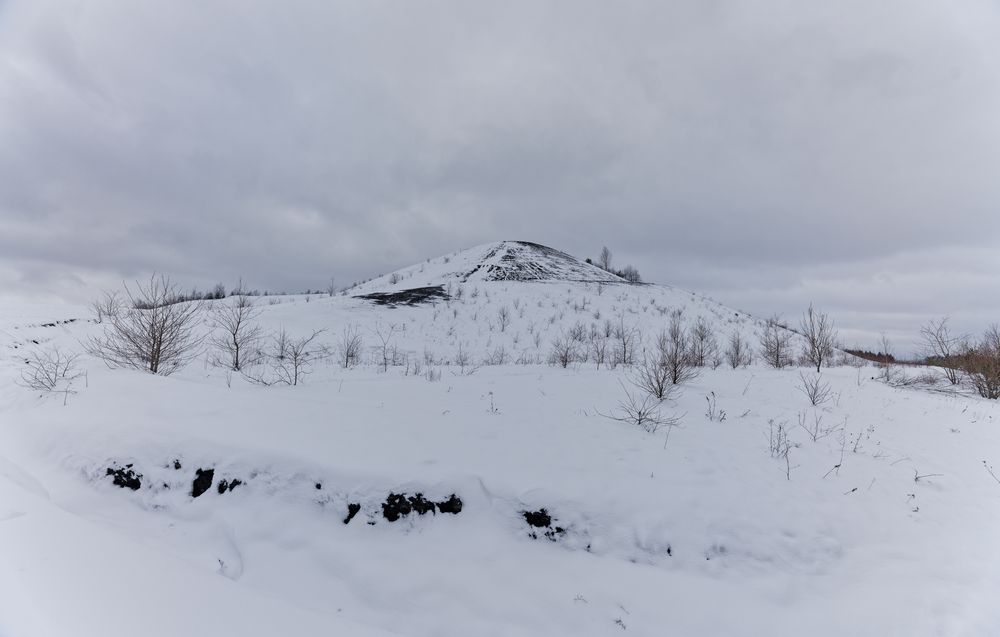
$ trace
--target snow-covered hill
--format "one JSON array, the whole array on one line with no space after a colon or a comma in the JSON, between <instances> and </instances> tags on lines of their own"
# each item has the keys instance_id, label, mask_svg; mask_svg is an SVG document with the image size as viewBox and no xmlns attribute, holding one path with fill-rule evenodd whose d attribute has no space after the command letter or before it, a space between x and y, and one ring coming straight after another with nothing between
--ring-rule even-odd
<instances>
[{"instance_id":1,"label":"snow-covered hill","mask_svg":"<svg viewBox=\"0 0 1000 637\"><path fill-rule=\"evenodd\" d=\"M500 241L481 245L405 268L352 287L347 292L354 295L433 286L444 286L491 281L605 283L625 283L622 278L553 248L526 241Z\"/></svg>"},{"instance_id":2,"label":"snow-covered hill","mask_svg":"<svg viewBox=\"0 0 1000 637\"><path fill-rule=\"evenodd\" d=\"M16 383L27 356L55 347L79 353L81 340L102 330L84 308L0 307L0 635L414 635L999 635L1000 486L989 470L1000 461L1000 411L995 403L964 395L888 386L873 367L824 369L830 399L813 407L800 389L802 368L708 367L658 408L676 420L649 431L616 419L634 388L635 369L596 363L587 343L622 330L634 336L640 353L678 310L689 327L701 318L722 346L735 331L756 345L760 320L690 292L660 285L628 285L563 253L524 242L500 242L413 266L336 295L257 298L263 330L316 337L332 354L314 363L301 385L264 387L211 364L208 353L169 378L112 368L84 354L71 393L39 395ZM566 368L545 364L554 340L579 338L580 358ZM363 337L362 364L343 369L336 353L346 331ZM380 302L378 297L420 288L443 289L419 302ZM779 435L787 435L787 456L771 450Z\"/></svg>"}]
</instances>

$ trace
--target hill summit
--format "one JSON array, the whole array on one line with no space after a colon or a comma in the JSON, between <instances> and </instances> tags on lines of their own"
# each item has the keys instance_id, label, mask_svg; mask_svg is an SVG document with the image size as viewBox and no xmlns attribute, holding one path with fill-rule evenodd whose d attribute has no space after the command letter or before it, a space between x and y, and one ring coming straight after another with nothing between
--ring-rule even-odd
<instances>
[{"instance_id":1,"label":"hill summit","mask_svg":"<svg viewBox=\"0 0 1000 637\"><path fill-rule=\"evenodd\" d=\"M350 294L359 294L426 287L444 286L450 283L462 283L476 281L488 281L549 282L566 281L588 283L626 283L623 278L559 250L533 242L504 240L477 246L395 271L350 288Z\"/></svg>"}]
</instances>

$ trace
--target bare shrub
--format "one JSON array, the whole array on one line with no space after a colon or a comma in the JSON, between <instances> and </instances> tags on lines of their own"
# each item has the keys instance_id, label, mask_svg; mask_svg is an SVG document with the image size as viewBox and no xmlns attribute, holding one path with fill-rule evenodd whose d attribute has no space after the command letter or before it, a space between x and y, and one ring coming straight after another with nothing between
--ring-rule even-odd
<instances>
[{"instance_id":1,"label":"bare shrub","mask_svg":"<svg viewBox=\"0 0 1000 637\"><path fill-rule=\"evenodd\" d=\"M813 412L811 422L807 417L807 413L803 411L798 413L798 427L805 431L811 440L815 442L830 435L837 430L837 428L824 426L822 415L815 411Z\"/></svg>"},{"instance_id":2,"label":"bare shrub","mask_svg":"<svg viewBox=\"0 0 1000 637\"><path fill-rule=\"evenodd\" d=\"M760 338L760 350L763 360L772 367L779 369L788 366L792 361L792 333L780 324L780 318L775 316L767 319Z\"/></svg>"},{"instance_id":3,"label":"bare shrub","mask_svg":"<svg viewBox=\"0 0 1000 637\"><path fill-rule=\"evenodd\" d=\"M491 352L489 354L484 361L484 364L492 366L497 366L506 365L510 360L510 355L503 345L499 345Z\"/></svg>"},{"instance_id":4,"label":"bare shrub","mask_svg":"<svg viewBox=\"0 0 1000 637\"><path fill-rule=\"evenodd\" d=\"M716 395L713 390L708 397L706 395L707 407L705 415L707 419L712 422L722 422L726 420L727 415L726 411L718 407Z\"/></svg>"},{"instance_id":5,"label":"bare shrub","mask_svg":"<svg viewBox=\"0 0 1000 637\"><path fill-rule=\"evenodd\" d=\"M506 328L509 326L511 319L511 314L509 308L504 306L498 310L497 315L498 322L499 326L501 332L505 332Z\"/></svg>"},{"instance_id":6,"label":"bare shrub","mask_svg":"<svg viewBox=\"0 0 1000 637\"><path fill-rule=\"evenodd\" d=\"M221 301L212 307L210 315L212 324L222 333L212 335L209 342L220 354L222 358L220 362L233 371L240 371L244 365L256 363L261 354L259 344L262 332L260 327L252 322L260 315L261 310L255 304L251 297L243 293L241 284L239 291L232 302Z\"/></svg>"},{"instance_id":7,"label":"bare shrub","mask_svg":"<svg viewBox=\"0 0 1000 637\"><path fill-rule=\"evenodd\" d=\"M87 351L112 367L129 367L163 375L171 374L200 353L204 337L198 336L195 331L201 320L201 302L176 302L180 294L178 288L168 277L153 275L148 282L135 284L134 289L125 284L124 298L117 313L104 315L107 324L102 335L90 338L86 344Z\"/></svg>"},{"instance_id":8,"label":"bare shrub","mask_svg":"<svg viewBox=\"0 0 1000 637\"><path fill-rule=\"evenodd\" d=\"M589 347L590 357L596 364L598 370L602 364L606 364L608 355L608 339L599 332L595 331L590 334Z\"/></svg>"},{"instance_id":9,"label":"bare shrub","mask_svg":"<svg viewBox=\"0 0 1000 637\"><path fill-rule=\"evenodd\" d=\"M79 378L82 374L77 367L78 354L68 354L61 351L56 347L34 352L25 362L26 366L21 372L21 385L35 391L52 392L70 391L70 386L75 379Z\"/></svg>"},{"instance_id":10,"label":"bare shrub","mask_svg":"<svg viewBox=\"0 0 1000 637\"><path fill-rule=\"evenodd\" d=\"M973 347L969 348L963 356L963 368L973 386L982 397L993 400L1000 398L1000 326L993 324L984 333L979 343Z\"/></svg>"},{"instance_id":11,"label":"bare shrub","mask_svg":"<svg viewBox=\"0 0 1000 637\"><path fill-rule=\"evenodd\" d=\"M568 367L571 363L576 362L578 355L577 343L567 335L563 334L553 340L550 348L548 361L552 365L557 365L563 368Z\"/></svg>"},{"instance_id":12,"label":"bare shrub","mask_svg":"<svg viewBox=\"0 0 1000 637\"><path fill-rule=\"evenodd\" d=\"M281 384L296 386L302 382L305 376L311 373L312 365L315 361L328 355L327 349L314 341L326 330L315 330L308 336L293 339L283 327L272 339L271 347L266 354L266 360L252 367L244 367L242 374L252 382L267 386Z\"/></svg>"},{"instance_id":13,"label":"bare shrub","mask_svg":"<svg viewBox=\"0 0 1000 637\"><path fill-rule=\"evenodd\" d=\"M800 372L799 377L801 381L797 388L805 394L813 406L819 406L827 402L831 396L831 388L829 384L823 381L821 376L817 374L808 376Z\"/></svg>"},{"instance_id":14,"label":"bare shrub","mask_svg":"<svg viewBox=\"0 0 1000 637\"><path fill-rule=\"evenodd\" d=\"M837 334L832 321L827 314L815 310L811 303L800 321L800 330L805 339L803 350L803 358L810 364L816 367L817 373L821 371L821 366L830 362L835 350Z\"/></svg>"},{"instance_id":15,"label":"bare shrub","mask_svg":"<svg viewBox=\"0 0 1000 637\"><path fill-rule=\"evenodd\" d=\"M663 425L670 427L678 425L681 417L673 416L664 416L660 409L660 401L645 392L641 397L629 391L625 386L621 385L625 397L620 400L616 411L609 415L598 413L602 416L619 422L623 422L637 426L650 433L654 433Z\"/></svg>"},{"instance_id":16,"label":"bare shrub","mask_svg":"<svg viewBox=\"0 0 1000 637\"><path fill-rule=\"evenodd\" d=\"M665 364L661 354L657 353L645 353L640 364L635 367L630 380L638 388L660 401L670 398L678 387L672 381L670 372Z\"/></svg>"},{"instance_id":17,"label":"bare shrub","mask_svg":"<svg viewBox=\"0 0 1000 637\"><path fill-rule=\"evenodd\" d=\"M772 458L780 459L784 461L786 474L786 479L790 481L790 472L792 467L790 463L790 451L798 445L793 444L789 436L787 425L784 421L776 423L771 418L769 421L769 453Z\"/></svg>"},{"instance_id":18,"label":"bare shrub","mask_svg":"<svg viewBox=\"0 0 1000 637\"><path fill-rule=\"evenodd\" d=\"M638 329L633 325L626 325L625 320L624 311L619 315L617 324L613 327L613 336L615 343L612 359L614 365L624 365L628 366L634 364L635 352L635 344L638 337Z\"/></svg>"},{"instance_id":19,"label":"bare shrub","mask_svg":"<svg viewBox=\"0 0 1000 637\"><path fill-rule=\"evenodd\" d=\"M471 369L470 374L476 370L472 366L472 355L465 349L463 344L460 342L454 358L454 364L460 368L460 372L464 375L467 369Z\"/></svg>"},{"instance_id":20,"label":"bare shrub","mask_svg":"<svg viewBox=\"0 0 1000 637\"><path fill-rule=\"evenodd\" d=\"M359 328L355 325L349 325L344 327L341 333L337 349L338 359L340 366L345 369L349 368L359 363L363 346L363 339L360 333ZM426 350L424 360L427 362Z\"/></svg>"},{"instance_id":21,"label":"bare shrub","mask_svg":"<svg viewBox=\"0 0 1000 637\"><path fill-rule=\"evenodd\" d=\"M943 370L945 377L951 385L958 385L961 381L961 355L963 348L963 343L966 339L952 334L948 325L948 317L937 320L932 320L921 328L920 333L924 351L928 364L938 366Z\"/></svg>"},{"instance_id":22,"label":"bare shrub","mask_svg":"<svg viewBox=\"0 0 1000 637\"><path fill-rule=\"evenodd\" d=\"M725 353L726 360L732 369L736 369L749 364L750 352L750 348L748 343L744 339L739 331L735 331L731 333Z\"/></svg>"},{"instance_id":23,"label":"bare shrub","mask_svg":"<svg viewBox=\"0 0 1000 637\"><path fill-rule=\"evenodd\" d=\"M91 308L95 316L95 322L99 324L111 318L118 315L121 309L121 299L117 291L105 291L101 297L91 303Z\"/></svg>"}]
</instances>

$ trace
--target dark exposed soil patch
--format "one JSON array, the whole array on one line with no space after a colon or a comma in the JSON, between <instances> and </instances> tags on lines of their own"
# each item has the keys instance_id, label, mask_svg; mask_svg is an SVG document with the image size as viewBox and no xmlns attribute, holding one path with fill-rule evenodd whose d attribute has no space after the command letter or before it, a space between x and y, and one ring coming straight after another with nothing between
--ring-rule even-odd
<instances>
[{"instance_id":1,"label":"dark exposed soil patch","mask_svg":"<svg viewBox=\"0 0 1000 637\"><path fill-rule=\"evenodd\" d=\"M443 285L415 288L393 292L378 292L354 297L371 301L377 305L393 307L400 305L414 306L446 300L450 297L445 291Z\"/></svg>"},{"instance_id":2,"label":"dark exposed soil patch","mask_svg":"<svg viewBox=\"0 0 1000 637\"><path fill-rule=\"evenodd\" d=\"M390 493L382 505L383 517L390 522L394 522L414 512L420 515L438 512L456 514L462 510L462 501L454 493L446 500L439 502L434 502L426 499L421 492L413 495Z\"/></svg>"},{"instance_id":3,"label":"dark exposed soil patch","mask_svg":"<svg viewBox=\"0 0 1000 637\"><path fill-rule=\"evenodd\" d=\"M214 478L214 469L196 469L196 476L193 482L191 496L196 498L205 493L212 485Z\"/></svg>"},{"instance_id":4,"label":"dark exposed soil patch","mask_svg":"<svg viewBox=\"0 0 1000 637\"><path fill-rule=\"evenodd\" d=\"M107 468L106 475L113 476L113 484L122 488L128 488L134 491L141 487L141 482L142 474L138 473L132 469L133 464L129 464L125 467Z\"/></svg>"},{"instance_id":5,"label":"dark exposed soil patch","mask_svg":"<svg viewBox=\"0 0 1000 637\"><path fill-rule=\"evenodd\" d=\"M217 488L219 494L225 493L234 489L238 486L242 485L244 483L239 479L233 479L230 481L223 479L218 483Z\"/></svg>"},{"instance_id":6,"label":"dark exposed soil patch","mask_svg":"<svg viewBox=\"0 0 1000 637\"><path fill-rule=\"evenodd\" d=\"M529 533L530 538L537 539L539 531L545 537L553 541L557 540L559 536L565 534L565 529L559 526L553 526L554 519L544 507L535 511L522 511L522 515L527 523L532 529Z\"/></svg>"},{"instance_id":7,"label":"dark exposed soil patch","mask_svg":"<svg viewBox=\"0 0 1000 637\"><path fill-rule=\"evenodd\" d=\"M461 512L463 507L462 500L452 493L448 500L436 503L439 512L444 513L457 514Z\"/></svg>"}]
</instances>

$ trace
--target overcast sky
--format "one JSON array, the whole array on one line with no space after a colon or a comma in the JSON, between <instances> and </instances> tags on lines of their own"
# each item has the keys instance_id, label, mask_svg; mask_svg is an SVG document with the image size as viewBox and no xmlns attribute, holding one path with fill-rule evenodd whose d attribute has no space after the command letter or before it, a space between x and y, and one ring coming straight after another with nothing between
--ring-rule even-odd
<instances>
[{"instance_id":1,"label":"overcast sky","mask_svg":"<svg viewBox=\"0 0 1000 637\"><path fill-rule=\"evenodd\" d=\"M503 2L171 0L163 2L0 0L0 302L24 299L86 301L95 289L157 270L191 287L244 278L254 287L294 290L324 286L332 274L343 284L476 244L501 239L529 239L586 257L608 244L618 264L634 263L646 280L690 288L752 313L796 316L811 300L834 317L847 343L871 344L882 330L907 345L926 318L948 314L959 328L974 331L1000 318L1000 8L996 2L836 1Z\"/></svg>"}]
</instances>

